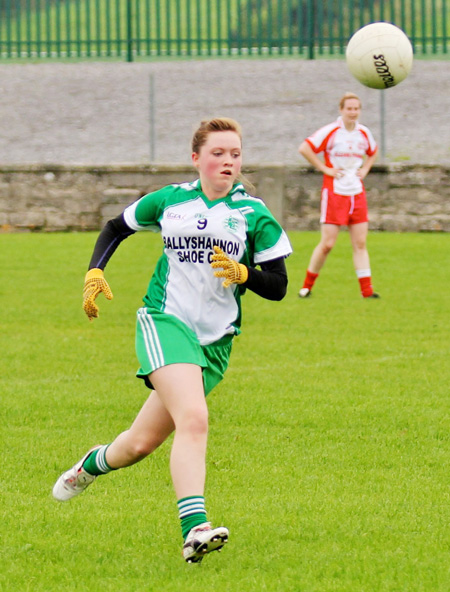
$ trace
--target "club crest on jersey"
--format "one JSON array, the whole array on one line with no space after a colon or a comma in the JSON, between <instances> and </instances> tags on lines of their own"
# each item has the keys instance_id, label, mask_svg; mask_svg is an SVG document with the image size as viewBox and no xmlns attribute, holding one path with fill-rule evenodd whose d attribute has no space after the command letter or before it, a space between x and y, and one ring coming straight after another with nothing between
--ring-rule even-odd
<instances>
[{"instance_id":1,"label":"club crest on jersey","mask_svg":"<svg viewBox=\"0 0 450 592\"><path fill-rule=\"evenodd\" d=\"M229 217L224 220L224 228L230 231L231 232L235 232L238 230L239 224L239 220L236 218L230 215Z\"/></svg>"}]
</instances>

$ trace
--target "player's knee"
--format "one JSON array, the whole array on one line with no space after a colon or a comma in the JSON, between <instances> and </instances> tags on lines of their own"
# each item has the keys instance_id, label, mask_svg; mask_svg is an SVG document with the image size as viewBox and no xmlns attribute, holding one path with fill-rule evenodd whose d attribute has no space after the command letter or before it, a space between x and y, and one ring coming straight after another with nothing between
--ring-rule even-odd
<instances>
[{"instance_id":1,"label":"player's knee","mask_svg":"<svg viewBox=\"0 0 450 592\"><path fill-rule=\"evenodd\" d=\"M322 253L325 255L328 255L334 247L335 241L327 241L321 244Z\"/></svg>"},{"instance_id":2,"label":"player's knee","mask_svg":"<svg viewBox=\"0 0 450 592\"><path fill-rule=\"evenodd\" d=\"M129 452L133 459L133 460L137 461L141 460L153 452L162 442L158 438L147 436L149 437L136 439L130 443Z\"/></svg>"},{"instance_id":3,"label":"player's knee","mask_svg":"<svg viewBox=\"0 0 450 592\"><path fill-rule=\"evenodd\" d=\"M159 438L157 434L145 434L145 436L137 436L130 438L127 444L127 451L129 456L134 462L138 462L150 454L162 444L164 440Z\"/></svg>"},{"instance_id":4,"label":"player's knee","mask_svg":"<svg viewBox=\"0 0 450 592\"><path fill-rule=\"evenodd\" d=\"M188 433L194 437L207 435L208 429L208 413L206 405L205 407L190 409L184 414L176 428L177 430L181 430Z\"/></svg>"},{"instance_id":5,"label":"player's knee","mask_svg":"<svg viewBox=\"0 0 450 592\"><path fill-rule=\"evenodd\" d=\"M359 252L366 251L366 241L364 240L358 240L353 243L353 248L354 250Z\"/></svg>"}]
</instances>

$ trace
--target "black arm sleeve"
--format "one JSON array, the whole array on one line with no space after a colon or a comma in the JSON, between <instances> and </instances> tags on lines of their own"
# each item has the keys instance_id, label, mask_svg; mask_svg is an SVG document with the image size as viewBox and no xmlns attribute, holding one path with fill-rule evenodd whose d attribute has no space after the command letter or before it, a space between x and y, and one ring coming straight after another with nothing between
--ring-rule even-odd
<instances>
[{"instance_id":1,"label":"black arm sleeve","mask_svg":"<svg viewBox=\"0 0 450 592\"><path fill-rule=\"evenodd\" d=\"M97 239L92 257L89 265L89 269L96 268L104 269L109 260L121 242L129 236L135 233L135 231L129 228L125 222L122 213L119 216L111 220L104 226Z\"/></svg>"},{"instance_id":2,"label":"black arm sleeve","mask_svg":"<svg viewBox=\"0 0 450 592\"><path fill-rule=\"evenodd\" d=\"M251 267L248 268L248 279L243 286L251 290L260 296L269 300L279 301L283 299L287 291L288 280L286 267L284 258L279 258L261 264L261 270Z\"/></svg>"}]
</instances>

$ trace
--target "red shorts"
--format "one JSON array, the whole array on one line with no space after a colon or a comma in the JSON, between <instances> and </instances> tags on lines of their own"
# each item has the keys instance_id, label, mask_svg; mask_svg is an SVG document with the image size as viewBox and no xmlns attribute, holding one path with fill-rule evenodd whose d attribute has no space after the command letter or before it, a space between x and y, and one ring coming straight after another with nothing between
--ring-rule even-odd
<instances>
[{"instance_id":1,"label":"red shorts","mask_svg":"<svg viewBox=\"0 0 450 592\"><path fill-rule=\"evenodd\" d=\"M359 194L352 196L345 196L334 194L329 188L323 188L321 198L321 212L320 223L339 225L352 225L365 222L368 222L368 211L365 191Z\"/></svg>"}]
</instances>

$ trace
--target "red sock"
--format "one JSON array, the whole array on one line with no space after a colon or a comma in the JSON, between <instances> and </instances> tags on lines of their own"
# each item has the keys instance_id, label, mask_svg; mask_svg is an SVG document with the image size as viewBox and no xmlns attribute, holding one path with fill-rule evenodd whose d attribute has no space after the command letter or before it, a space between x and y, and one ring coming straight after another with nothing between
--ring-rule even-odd
<instances>
[{"instance_id":1,"label":"red sock","mask_svg":"<svg viewBox=\"0 0 450 592\"><path fill-rule=\"evenodd\" d=\"M366 276L368 277L357 278L360 284L361 293L363 297L370 297L373 293L373 289L370 276Z\"/></svg>"},{"instance_id":2,"label":"red sock","mask_svg":"<svg viewBox=\"0 0 450 592\"><path fill-rule=\"evenodd\" d=\"M313 273L308 270L307 271L306 276L304 281L303 288L307 288L307 289L311 290L315 282L315 281L319 274L317 273Z\"/></svg>"}]
</instances>

